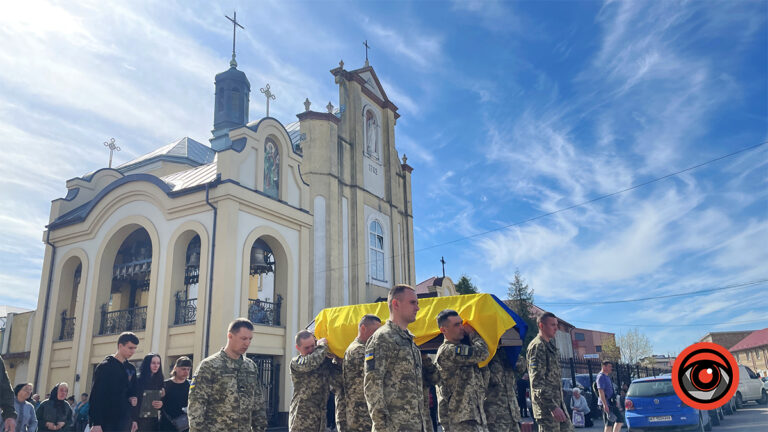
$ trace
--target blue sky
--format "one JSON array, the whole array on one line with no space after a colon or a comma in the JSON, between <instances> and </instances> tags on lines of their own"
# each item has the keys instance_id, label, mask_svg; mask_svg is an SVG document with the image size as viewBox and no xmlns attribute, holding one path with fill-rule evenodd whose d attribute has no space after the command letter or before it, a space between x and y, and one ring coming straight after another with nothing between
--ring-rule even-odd
<instances>
[{"instance_id":1,"label":"blue sky","mask_svg":"<svg viewBox=\"0 0 768 432\"><path fill-rule=\"evenodd\" d=\"M123 150L114 157L118 164L187 135L206 143L212 124L214 75L228 67L232 30L223 16L235 9L246 30L238 35L238 64L252 82L251 120L264 115L264 102L257 90L268 82L278 99L271 104L271 114L286 123L294 121L306 97L322 108L329 100L338 106L338 91L329 72L342 58L349 70L363 65L363 40L369 40L371 63L401 115L396 128L397 147L413 167L416 267L419 281L440 273L440 256L445 256L449 276L469 275L482 291L503 296L516 268L535 291L536 302L578 326L620 333L637 324L651 339L657 353L677 352L709 331L768 327L768 284L696 296L612 305L589 305L594 301L627 299L706 289L768 278L768 145L623 194L506 229L499 228L660 177L768 139L768 2L495 2L321 2L272 1L238 2L77 2L26 1L1 3L0 9L0 134L3 138L0 171L0 304L35 307L44 247L41 240L52 200L65 194L65 180L105 166L109 157L101 142L114 136Z\"/></svg>"}]
</instances>

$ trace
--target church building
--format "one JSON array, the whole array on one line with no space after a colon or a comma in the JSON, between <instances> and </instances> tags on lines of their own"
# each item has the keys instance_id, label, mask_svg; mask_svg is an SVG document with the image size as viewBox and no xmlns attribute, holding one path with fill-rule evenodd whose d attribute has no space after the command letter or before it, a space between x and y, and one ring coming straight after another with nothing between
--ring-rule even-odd
<instances>
[{"instance_id":1,"label":"church building","mask_svg":"<svg viewBox=\"0 0 768 432\"><path fill-rule=\"evenodd\" d=\"M396 283L415 284L411 168L395 147L395 125L399 114L367 60L364 67L348 71L342 62L330 72L339 90L338 104L315 110L307 98L295 121L284 123L270 116L249 121L250 81L238 67L233 53L229 69L215 76L212 135L208 144L186 137L114 168L106 168L66 181L67 195L52 202L49 223L43 237L46 247L27 379L41 390L65 380L75 394L91 390L94 366L116 350L117 335L125 330L135 332L141 341L132 362L138 363L148 352L160 353L166 376L174 360L183 355L192 357L195 364L225 346L227 323L238 317L249 317L256 327L248 355L260 366L271 424L285 424L292 391L287 365L295 352L293 335L310 324L321 308L374 301Z\"/></svg>"}]
</instances>

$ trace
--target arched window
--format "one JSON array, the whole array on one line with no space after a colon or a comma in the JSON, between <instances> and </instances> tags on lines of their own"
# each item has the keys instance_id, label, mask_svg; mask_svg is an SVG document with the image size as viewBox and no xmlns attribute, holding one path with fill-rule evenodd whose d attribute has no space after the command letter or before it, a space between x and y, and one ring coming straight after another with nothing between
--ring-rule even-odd
<instances>
[{"instance_id":1,"label":"arched window","mask_svg":"<svg viewBox=\"0 0 768 432\"><path fill-rule=\"evenodd\" d=\"M230 99L231 113L236 116L240 116L241 104L241 94L239 89L235 87L236 88L232 88L230 95Z\"/></svg>"},{"instance_id":2,"label":"arched window","mask_svg":"<svg viewBox=\"0 0 768 432\"><path fill-rule=\"evenodd\" d=\"M278 147L275 141L269 138L265 140L264 149L264 185L263 190L265 194L274 198L279 198L279 184L280 162L280 156Z\"/></svg>"},{"instance_id":3,"label":"arched window","mask_svg":"<svg viewBox=\"0 0 768 432\"><path fill-rule=\"evenodd\" d=\"M373 158L379 160L380 147L379 142L380 129L378 120L375 114L370 108L365 111L365 152Z\"/></svg>"},{"instance_id":4,"label":"arched window","mask_svg":"<svg viewBox=\"0 0 768 432\"><path fill-rule=\"evenodd\" d=\"M381 224L377 221L372 221L369 228L369 250L370 272L371 278L382 281L385 281L384 253L384 236Z\"/></svg>"}]
</instances>

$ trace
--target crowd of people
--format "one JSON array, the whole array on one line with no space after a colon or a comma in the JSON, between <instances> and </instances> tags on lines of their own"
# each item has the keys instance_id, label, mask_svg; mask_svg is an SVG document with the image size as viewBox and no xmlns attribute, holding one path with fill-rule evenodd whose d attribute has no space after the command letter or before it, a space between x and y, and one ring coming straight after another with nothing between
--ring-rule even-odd
<instances>
[{"instance_id":1,"label":"crowd of people","mask_svg":"<svg viewBox=\"0 0 768 432\"><path fill-rule=\"evenodd\" d=\"M559 356L554 341L558 319L548 312L537 319L538 334L528 346L526 361L513 362L500 347L484 368L479 366L489 358L489 346L455 310L442 310L435 318L444 339L434 358L421 352L408 328L419 310L418 299L412 286L398 284L388 294L389 319L383 323L377 315L361 316L357 335L341 359L331 353L326 339L317 340L312 332L304 329L294 336L298 355L291 360L289 369L293 390L289 413L289 430L297 432L326 432L326 408L332 391L335 404L334 420L338 432L387 431L436 432L438 422L445 432L520 432L521 410L526 411L525 386L529 385L533 417L542 432L573 431L572 415L578 422L590 409L576 390L569 410L563 402ZM177 358L169 379L165 379L160 355L151 353L144 357L138 372L129 361L140 343L136 335L127 331L118 337L117 350L96 366L90 398L85 392L76 404L67 383L57 383L42 403L33 393L33 383L10 387L4 366L0 360L0 404L5 431L175 432L266 431L267 413L263 386L257 365L245 355L253 337L253 322L241 317L228 325L226 347L201 362L192 379L188 380L193 364L188 357ZM604 411L607 432L622 427L614 406L618 406L610 380L610 363L605 363L597 381L600 408ZM526 380L515 380L527 370ZM436 406L437 416L431 415L431 406Z\"/></svg>"}]
</instances>

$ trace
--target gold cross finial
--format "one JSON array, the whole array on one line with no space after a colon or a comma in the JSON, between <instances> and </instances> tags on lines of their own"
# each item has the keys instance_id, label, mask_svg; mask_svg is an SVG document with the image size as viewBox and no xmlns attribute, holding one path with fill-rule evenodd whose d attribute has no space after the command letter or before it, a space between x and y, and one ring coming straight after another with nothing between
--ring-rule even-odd
<instances>
[{"instance_id":1,"label":"gold cross finial","mask_svg":"<svg viewBox=\"0 0 768 432\"><path fill-rule=\"evenodd\" d=\"M109 164L108 166L110 169L112 165L113 153L116 151L121 151L121 148L115 144L115 140L114 138L110 138L110 140L103 143L105 147L109 148L110 150Z\"/></svg>"}]
</instances>

